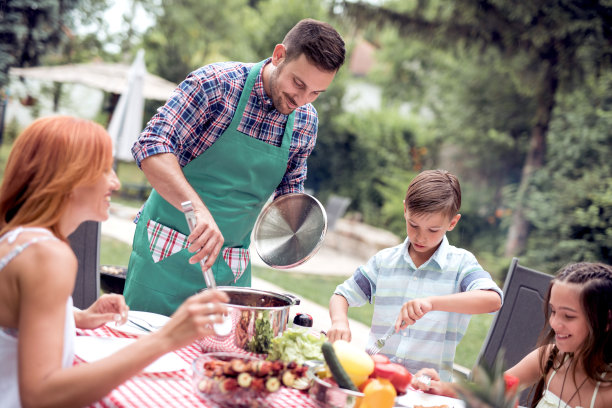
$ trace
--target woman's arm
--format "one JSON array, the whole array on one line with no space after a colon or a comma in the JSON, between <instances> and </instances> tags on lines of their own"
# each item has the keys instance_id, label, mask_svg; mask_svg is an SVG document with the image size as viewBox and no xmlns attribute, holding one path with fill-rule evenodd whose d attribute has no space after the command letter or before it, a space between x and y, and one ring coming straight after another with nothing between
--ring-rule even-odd
<instances>
[{"instance_id":1,"label":"woman's arm","mask_svg":"<svg viewBox=\"0 0 612 408\"><path fill-rule=\"evenodd\" d=\"M28 257L19 257L20 263L12 266L20 267L23 272L20 283L19 350L19 374L21 402L24 407L48 406L53 407L80 407L101 399L114 388L142 370L163 354L191 343L197 338L212 334L211 323L223 321L221 315L227 308L218 301L228 301L227 296L221 292L205 291L187 300L177 311L169 322L159 331L145 336L111 356L95 362L65 368L61 367L66 302L72 291L77 269L76 258L66 243L49 241L31 248L28 252Z\"/></svg>"}]
</instances>

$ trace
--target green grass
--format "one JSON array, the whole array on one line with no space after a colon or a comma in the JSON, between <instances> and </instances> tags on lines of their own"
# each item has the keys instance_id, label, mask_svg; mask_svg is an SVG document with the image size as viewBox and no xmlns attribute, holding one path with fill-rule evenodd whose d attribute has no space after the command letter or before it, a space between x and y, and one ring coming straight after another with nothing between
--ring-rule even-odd
<instances>
[{"instance_id":1,"label":"green grass","mask_svg":"<svg viewBox=\"0 0 612 408\"><path fill-rule=\"evenodd\" d=\"M104 236L102 236L100 246L100 265L110 265L125 266L127 267L131 250L131 246L115 239Z\"/></svg>"},{"instance_id":2,"label":"green grass","mask_svg":"<svg viewBox=\"0 0 612 408\"><path fill-rule=\"evenodd\" d=\"M264 268L254 266L252 270L253 275L266 281L272 282L276 285L327 308L329 303L330 297L337 285L344 281L346 277L338 276L330 276L314 274L305 274ZM373 305L368 304L358 308L350 308L348 314L349 318L356 320L370 327L373 311Z\"/></svg>"}]
</instances>

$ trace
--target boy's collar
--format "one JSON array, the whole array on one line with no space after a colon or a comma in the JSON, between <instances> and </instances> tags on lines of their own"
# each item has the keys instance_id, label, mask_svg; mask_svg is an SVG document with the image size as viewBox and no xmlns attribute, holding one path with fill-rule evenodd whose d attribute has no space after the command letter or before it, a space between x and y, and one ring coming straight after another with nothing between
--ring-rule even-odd
<instances>
[{"instance_id":1,"label":"boy's collar","mask_svg":"<svg viewBox=\"0 0 612 408\"><path fill-rule=\"evenodd\" d=\"M439 246L432 256L424 263L426 264L434 260L442 271L446 266L448 258L447 255L450 245L445 234ZM407 236L404 242L404 255L407 260L411 260L408 250L409 245L410 241Z\"/></svg>"}]
</instances>

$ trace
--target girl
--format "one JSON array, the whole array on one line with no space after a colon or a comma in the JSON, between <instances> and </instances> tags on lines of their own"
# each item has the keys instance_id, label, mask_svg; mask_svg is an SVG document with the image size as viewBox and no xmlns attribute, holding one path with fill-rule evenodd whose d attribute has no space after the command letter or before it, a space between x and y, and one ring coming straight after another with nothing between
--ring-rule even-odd
<instances>
[{"instance_id":1,"label":"girl","mask_svg":"<svg viewBox=\"0 0 612 408\"><path fill-rule=\"evenodd\" d=\"M548 322L543 331L538 348L529 354L506 372L518 378L522 388L535 385L531 407L544 408L574 407L607 408L612 406L612 266L597 263L576 263L563 268L551 282L545 301L546 306L545 313ZM415 378L422 374L429 375L432 379L430 386L421 381L415 381L414 386L430 392L454 396L453 387L446 383L440 383L436 372L430 369L424 369L416 374Z\"/></svg>"},{"instance_id":2,"label":"girl","mask_svg":"<svg viewBox=\"0 0 612 408\"><path fill-rule=\"evenodd\" d=\"M0 192L0 361L0 407L56 406L61 407L84 406L100 399L120 384L166 353L189 344L196 339L213 333L210 324L221 321L226 308L219 302L228 302L227 296L221 292L205 291L188 299L161 330L142 338L108 358L89 364L73 365L73 343L76 327L89 329L98 327L109 321L126 322L128 309L121 295L103 295L87 310L73 310L71 296L76 278L77 260L66 239L85 220L102 221L107 219L111 194L121 186L112 168L112 141L104 128L92 122L65 116L36 119L16 140L8 160Z\"/></svg>"}]
</instances>

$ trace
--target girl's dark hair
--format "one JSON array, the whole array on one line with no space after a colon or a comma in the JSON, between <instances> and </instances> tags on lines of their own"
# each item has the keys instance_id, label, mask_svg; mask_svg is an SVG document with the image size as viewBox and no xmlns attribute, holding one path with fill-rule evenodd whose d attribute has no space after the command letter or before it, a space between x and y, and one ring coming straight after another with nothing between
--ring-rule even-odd
<instances>
[{"instance_id":1,"label":"girl's dark hair","mask_svg":"<svg viewBox=\"0 0 612 408\"><path fill-rule=\"evenodd\" d=\"M569 265L561 269L550 284L544 301L545 325L538 342L538 347L554 343L555 334L549 325L550 310L549 303L553 284L561 282L581 285L580 296L580 303L585 313L588 325L589 335L579 349L573 354L574 360L571 364L581 361L587 376L593 381L612 381L600 378L601 373L609 371L612 358L612 266L599 263L588 263L584 262ZM566 357L564 352L558 357L559 351L555 346L551 347L542 347L540 356L541 368L541 379L535 387L534 396L531 406L535 408L544 390L546 376L551 368L558 369ZM543 355L549 350L552 350L546 359Z\"/></svg>"}]
</instances>

